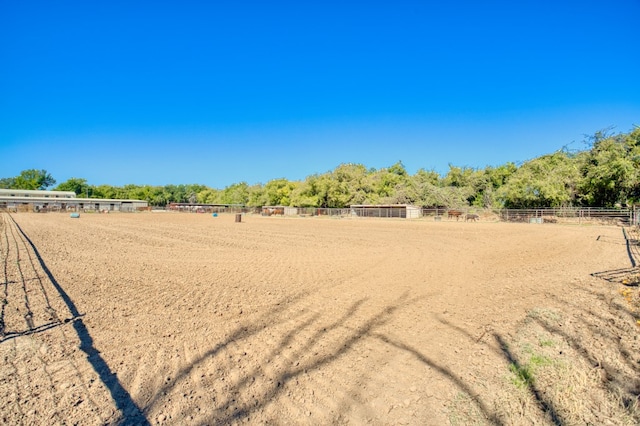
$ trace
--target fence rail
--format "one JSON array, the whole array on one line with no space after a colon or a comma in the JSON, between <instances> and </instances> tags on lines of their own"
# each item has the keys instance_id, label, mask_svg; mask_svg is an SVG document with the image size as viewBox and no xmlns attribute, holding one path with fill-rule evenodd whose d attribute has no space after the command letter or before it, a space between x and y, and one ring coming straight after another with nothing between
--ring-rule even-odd
<instances>
[{"instance_id":1,"label":"fence rail","mask_svg":"<svg viewBox=\"0 0 640 426\"><path fill-rule=\"evenodd\" d=\"M631 223L632 219L632 209L582 208L548 208L546 209L504 209L496 211L501 220L511 222L553 223L560 221L566 222L571 221L581 222L585 221L616 222Z\"/></svg>"},{"instance_id":2,"label":"fence rail","mask_svg":"<svg viewBox=\"0 0 640 426\"><path fill-rule=\"evenodd\" d=\"M191 205L178 208L150 207L144 210L162 210L186 213L236 213L287 216L310 216L378 218L406 218L413 219L424 218L432 220L456 220L463 219L468 214L475 214L480 215L481 220L496 220L510 222L546 223L565 222L582 222L595 221L611 223L622 223L640 226L640 208L622 208L618 209L578 207L572 208L507 209L485 210L470 207L453 209L441 207L433 208L416 208L408 209L397 206L345 208L313 208L315 207L270 209L271 213L267 214L262 207L231 206L201 206ZM82 210L87 211L92 210L93 206L89 205L82 209L65 209L52 207L45 209L27 205L12 207L0 205L0 210L4 210L16 212L62 212ZM123 207L120 211L127 211ZM138 209L129 209L133 211Z\"/></svg>"}]
</instances>

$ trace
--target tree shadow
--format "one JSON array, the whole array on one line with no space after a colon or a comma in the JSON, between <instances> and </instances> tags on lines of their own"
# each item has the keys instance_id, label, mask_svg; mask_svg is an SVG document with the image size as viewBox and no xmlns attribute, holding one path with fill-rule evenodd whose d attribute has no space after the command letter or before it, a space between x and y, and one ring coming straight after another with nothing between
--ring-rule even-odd
<instances>
[{"instance_id":1,"label":"tree shadow","mask_svg":"<svg viewBox=\"0 0 640 426\"><path fill-rule=\"evenodd\" d=\"M592 369L598 369L601 373L600 382L602 386L622 401L622 404L637 421L640 413L640 364L637 360L637 354L640 346L637 342L637 328L634 323L637 315L620 303L607 299L604 294L582 287L576 287L588 296L595 298L598 304L577 303L572 300L565 300L553 294L548 295L559 309L562 316L528 315L526 319L536 324L552 336L565 343ZM510 362L518 360L505 350L505 355ZM563 416L556 416L561 421ZM500 343L506 344L503 338ZM517 369L520 364L514 363ZM535 393L537 399L539 393Z\"/></svg>"},{"instance_id":2,"label":"tree shadow","mask_svg":"<svg viewBox=\"0 0 640 426\"><path fill-rule=\"evenodd\" d=\"M378 333L374 333L373 336L382 342L412 355L416 359L423 364L432 368L450 381L461 391L468 395L487 420L494 424L499 425L503 424L502 420L489 408L478 393L474 392L472 388L459 378L455 373L445 366L439 364L409 345L395 340L385 335Z\"/></svg>"},{"instance_id":3,"label":"tree shadow","mask_svg":"<svg viewBox=\"0 0 640 426\"><path fill-rule=\"evenodd\" d=\"M533 322L551 335L564 342L592 369L599 369L602 373L602 385L622 401L622 404L637 421L637 411L640 407L640 363L637 356L639 346L632 335L626 340L622 338L623 333L637 333L633 319L637 316L622 304L607 299L604 294L582 287L576 287L587 296L596 299L602 308L601 312L595 305L574 303L569 297L567 301L554 294L547 294L562 315L561 317L537 315L534 309L523 321L522 325ZM523 384L542 412L555 424L563 424L568 421L560 408L560 404L552 398L553 393L548 392L534 381L522 380ZM492 334L503 357L517 373L527 371L527 367L510 348L506 338L498 333ZM495 352L495 346L483 342L483 337L488 334L486 330L476 336L465 329L454 324L438 315L434 316L441 323L464 335L470 342L481 343ZM611 362L611 358L615 358L616 362Z\"/></svg>"},{"instance_id":4,"label":"tree shadow","mask_svg":"<svg viewBox=\"0 0 640 426\"><path fill-rule=\"evenodd\" d=\"M510 350L507 342L500 334L486 330L477 337L473 335L466 330L450 322L436 314L436 319L441 323L455 330L465 336L471 341L479 344L483 339L485 335L492 336L496 344L497 342L497 347L490 345L490 342L484 343L483 341L483 346L487 347L493 352L503 357L507 362L511 366L517 371L523 371L523 365L515 354ZM539 390L533 381L526 381L527 390L532 396L540 409L544 414L548 415L553 424L560 425L564 423L560 414L559 414L552 401L544 397L544 393ZM497 421L491 419L494 423Z\"/></svg>"},{"instance_id":5,"label":"tree shadow","mask_svg":"<svg viewBox=\"0 0 640 426\"><path fill-rule=\"evenodd\" d=\"M610 347L614 348L618 351L620 359L624 360L623 364L631 371L631 375L617 368L603 356L601 357L595 354L592 350L588 349L585 341L578 336L573 335L557 326L551 324L539 318L533 319L544 329L553 335L559 336L589 364L594 368L601 369L604 373L602 379L603 384L610 390L615 391L617 388L623 390L622 399L625 407L630 408L634 407L639 408L640 398L640 365L631 361L633 354L625 348L624 349L619 339L610 338ZM594 332L598 329L597 325L591 323L588 327Z\"/></svg>"},{"instance_id":6,"label":"tree shadow","mask_svg":"<svg viewBox=\"0 0 640 426\"><path fill-rule=\"evenodd\" d=\"M553 402L544 396L544 393L535 385L535 381L531 380L526 380L525 383L527 389L539 406L542 412L549 416L553 424L557 425L561 425L565 423L555 407ZM514 367L516 371L523 371L523 366L516 355L509 349L509 346L505 339L498 333L494 333L493 335L508 363Z\"/></svg>"},{"instance_id":7,"label":"tree shadow","mask_svg":"<svg viewBox=\"0 0 640 426\"><path fill-rule=\"evenodd\" d=\"M335 318L332 322L320 327L321 313L315 313L305 320L302 320L281 336L274 347L261 355L262 362L250 370L244 370L240 376L217 402L213 414L205 420L205 424L228 424L242 419L246 419L269 403L284 390L286 384L301 375L319 369L343 356L356 344L370 334L373 329L382 325L391 319L395 311L406 305L406 296L402 296L395 304L383 308L355 329L346 328L345 323L355 318L366 302L366 298L359 299L351 304L340 317ZM271 329L290 321L284 313L293 309L295 304L310 296L309 293L300 293L285 303L278 303L276 310L270 310L253 320L251 324L239 324L224 341L220 342L178 372L176 378L159 389L146 407L150 412L159 402L161 397L170 393L194 370L216 357L226 348L244 341L249 346L249 339L266 330ZM268 384L258 389L249 390L256 376L260 376L262 367L267 364L268 359L293 357L302 361L285 368L271 379ZM343 339L331 341L325 337L338 330L345 329L350 331ZM325 354L319 354L318 348L321 341L325 344L329 343L333 347L324 350ZM235 396L244 393L253 395L240 402ZM307 336L303 344L296 344L302 334Z\"/></svg>"},{"instance_id":8,"label":"tree shadow","mask_svg":"<svg viewBox=\"0 0 640 426\"><path fill-rule=\"evenodd\" d=\"M150 425L143 413L120 382L109 366L94 346L94 342L86 326L83 321L82 317L75 304L63 288L58 282L47 266L34 243L12 217L11 219L16 228L27 242L30 246L38 261L40 266L59 295L64 302L72 316L71 320L80 342L80 349L86 354L87 359L102 382L109 391L117 409L121 412L122 416L120 424L127 425Z\"/></svg>"},{"instance_id":9,"label":"tree shadow","mask_svg":"<svg viewBox=\"0 0 640 426\"><path fill-rule=\"evenodd\" d=\"M233 369L239 376L227 383L229 387L216 397L214 411L201 422L205 424L227 424L244 421L251 421L253 416L286 392L287 384L296 381L301 375L320 370L345 356L361 343L374 340L384 344L394 350L408 353L417 361L431 368L444 377L458 390L468 395L489 422L499 425L503 423L472 387L454 373L450 368L431 359L409 344L380 332L381 327L393 320L397 312L417 302L419 298L410 299L406 292L394 301L372 311L367 309L368 298L359 298L343 309L341 314L324 323L322 312L314 312L289 326L284 322L290 322L286 314L294 310L296 303L310 297L309 293L299 294L287 303L281 303L276 310L266 312L249 322L239 324L231 334L178 372L176 380L164 384L144 409L150 412L183 383L191 373L209 362L215 362L218 368L217 376L223 377ZM248 369L240 369L233 365L225 365L221 352L233 345L240 354L257 338L257 334L268 329L274 330L280 325L284 325L285 329L269 349L262 353L258 362ZM265 376L264 366L274 359L291 359L296 361L283 366L277 374ZM253 386L257 377L263 377L262 386Z\"/></svg>"}]
</instances>

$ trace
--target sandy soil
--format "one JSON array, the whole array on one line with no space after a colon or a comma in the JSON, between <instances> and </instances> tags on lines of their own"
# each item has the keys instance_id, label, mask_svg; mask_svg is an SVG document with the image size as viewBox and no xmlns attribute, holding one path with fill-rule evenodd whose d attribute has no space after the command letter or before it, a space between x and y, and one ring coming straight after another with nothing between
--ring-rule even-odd
<instances>
[{"instance_id":1,"label":"sandy soil","mask_svg":"<svg viewBox=\"0 0 640 426\"><path fill-rule=\"evenodd\" d=\"M83 214L76 220L65 214L4 214L0 223L2 322L0 349L0 423L11 424L407 424L635 424L639 423L640 347L637 307L638 288L621 285L634 271L636 247L633 235L621 227L593 225L548 225L388 219L271 218L246 216L237 224L234 215L159 213L119 214Z\"/></svg>"}]
</instances>

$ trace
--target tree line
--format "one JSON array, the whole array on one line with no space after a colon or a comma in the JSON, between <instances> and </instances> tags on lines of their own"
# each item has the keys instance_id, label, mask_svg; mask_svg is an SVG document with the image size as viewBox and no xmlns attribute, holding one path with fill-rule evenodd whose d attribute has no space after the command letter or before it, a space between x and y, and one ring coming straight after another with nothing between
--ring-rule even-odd
<instances>
[{"instance_id":1,"label":"tree line","mask_svg":"<svg viewBox=\"0 0 640 426\"><path fill-rule=\"evenodd\" d=\"M284 178L274 179L264 184L235 183L223 189L217 189L197 184L156 186L131 184L120 187L108 185L91 185L83 178L72 178L59 184L52 189L75 192L79 197L146 200L152 206L164 206L170 203L198 203L255 206L273 205L302 207L341 208L354 204L410 204L426 207L533 208L579 206L612 207L626 205L640 201L640 127L626 133L610 134L606 130L597 132L585 140L586 148L582 150L562 149L519 164L511 162L495 167L474 168L449 165L449 171L443 176L432 170L419 169L414 175L409 174L401 162L379 169L369 168L361 164L341 164L331 171L312 175L300 181L290 181ZM57 183L46 170L25 170L18 177L0 178L0 188L31 189L46 189Z\"/></svg>"}]
</instances>

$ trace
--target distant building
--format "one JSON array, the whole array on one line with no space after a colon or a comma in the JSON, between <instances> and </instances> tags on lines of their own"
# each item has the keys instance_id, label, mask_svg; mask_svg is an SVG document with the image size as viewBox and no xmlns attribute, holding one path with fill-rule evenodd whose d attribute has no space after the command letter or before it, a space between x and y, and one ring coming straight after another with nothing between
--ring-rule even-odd
<instances>
[{"instance_id":1,"label":"distant building","mask_svg":"<svg viewBox=\"0 0 640 426\"><path fill-rule=\"evenodd\" d=\"M0 210L21 211L65 211L69 210L76 211L80 210L85 211L118 211L129 212L147 208L148 204L147 201L141 200L119 199L77 198L75 192L71 191L24 190L18 189L0 189Z\"/></svg>"},{"instance_id":2,"label":"distant building","mask_svg":"<svg viewBox=\"0 0 640 426\"><path fill-rule=\"evenodd\" d=\"M286 216L293 216L298 214L298 208L294 207L282 206L263 206L260 213L264 216L271 216L275 215Z\"/></svg>"},{"instance_id":3,"label":"distant building","mask_svg":"<svg viewBox=\"0 0 640 426\"><path fill-rule=\"evenodd\" d=\"M417 218L421 217L421 211L420 207L404 204L388 204L386 205L351 205L350 207L352 216L365 217L394 218Z\"/></svg>"}]
</instances>

